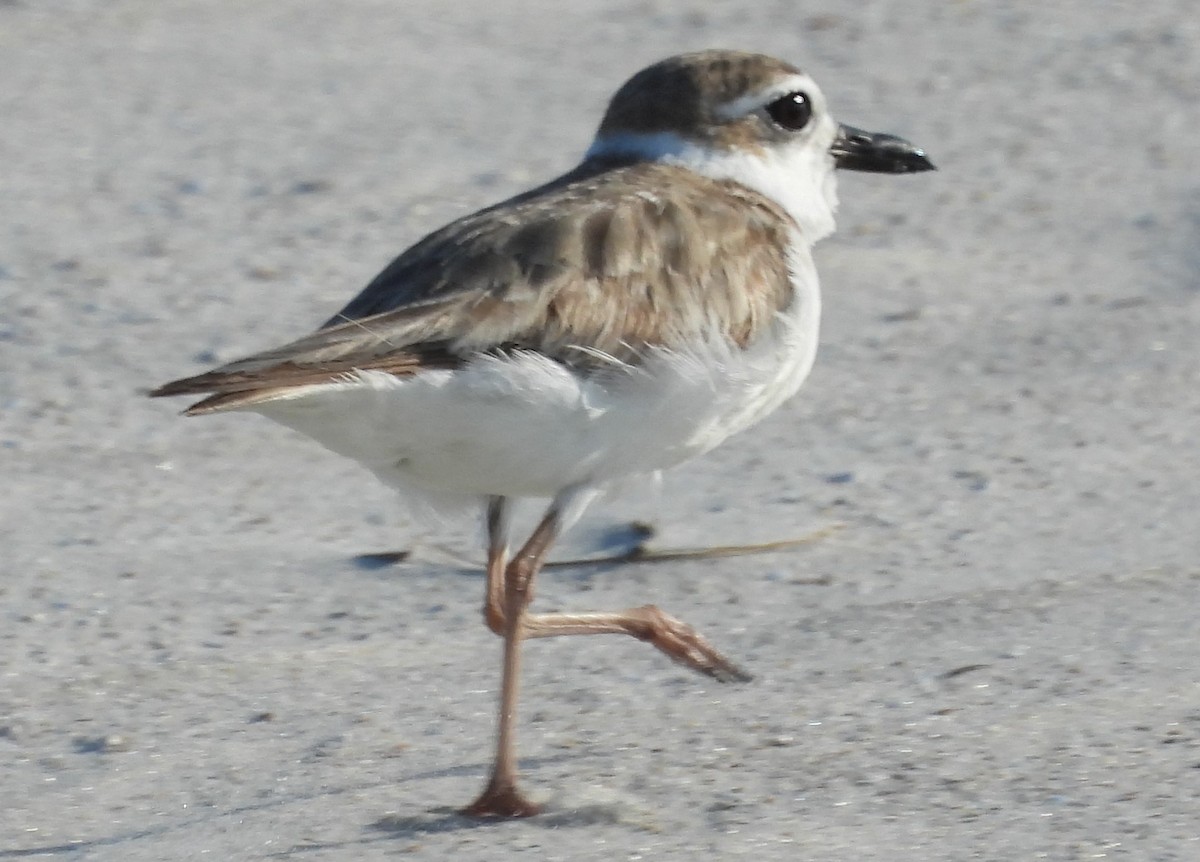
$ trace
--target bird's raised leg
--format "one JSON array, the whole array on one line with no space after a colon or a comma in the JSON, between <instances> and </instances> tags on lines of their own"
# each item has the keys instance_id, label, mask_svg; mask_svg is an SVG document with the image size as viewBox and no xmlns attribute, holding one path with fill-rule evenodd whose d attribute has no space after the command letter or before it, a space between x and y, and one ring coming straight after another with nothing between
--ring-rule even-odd
<instances>
[{"instance_id":1,"label":"bird's raised leg","mask_svg":"<svg viewBox=\"0 0 1200 862\"><path fill-rule=\"evenodd\" d=\"M723 682L747 682L753 677L721 654L689 625L667 614L652 604L620 612L528 614L523 619L523 637L530 638L617 633L629 635L649 643L678 663Z\"/></svg>"},{"instance_id":2,"label":"bird's raised leg","mask_svg":"<svg viewBox=\"0 0 1200 862\"><path fill-rule=\"evenodd\" d=\"M465 814L478 817L521 817L535 815L540 807L527 799L517 787L515 732L520 666L520 649L527 607L532 597L532 580L541 566L548 549L561 530L563 522L563 508L557 499L527 541L507 565L503 564L503 551L497 552L492 529L493 523L499 526L504 514L503 498L492 498L501 502L489 505L488 605L485 612L489 625L494 628L493 621L501 623L504 640L503 665L496 754L491 777L482 794L464 810ZM492 603L493 590L502 573L501 603ZM502 619L495 620L497 607L502 611Z\"/></svg>"}]
</instances>

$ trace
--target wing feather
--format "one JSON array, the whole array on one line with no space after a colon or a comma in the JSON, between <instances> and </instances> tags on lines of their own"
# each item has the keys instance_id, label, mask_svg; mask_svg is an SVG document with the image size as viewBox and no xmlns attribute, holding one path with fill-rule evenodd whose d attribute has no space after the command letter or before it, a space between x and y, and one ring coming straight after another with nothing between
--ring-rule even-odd
<instances>
[{"instance_id":1,"label":"wing feather","mask_svg":"<svg viewBox=\"0 0 1200 862\"><path fill-rule=\"evenodd\" d=\"M431 368L453 368L482 351L533 350L580 368L612 359L635 364L648 347L676 347L716 333L744 346L792 297L786 255L794 223L770 199L733 182L707 179L682 168L658 164L638 164L572 173L551 184L449 224L404 252L319 331L296 341L160 387L151 396L215 393L188 412L211 412L274 396L285 389L333 380L357 370L376 369L403 376Z\"/></svg>"}]
</instances>

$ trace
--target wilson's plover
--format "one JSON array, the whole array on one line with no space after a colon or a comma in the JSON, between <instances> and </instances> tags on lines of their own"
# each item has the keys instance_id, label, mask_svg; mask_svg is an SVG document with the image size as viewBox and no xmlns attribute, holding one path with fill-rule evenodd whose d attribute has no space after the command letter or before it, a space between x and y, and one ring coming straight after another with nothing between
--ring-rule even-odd
<instances>
[{"instance_id":1,"label":"wilson's plover","mask_svg":"<svg viewBox=\"0 0 1200 862\"><path fill-rule=\"evenodd\" d=\"M528 613L533 581L553 541L609 482L629 475L652 473L703 453L766 416L797 391L811 368L817 348L820 296L811 245L834 230L835 168L905 174L934 168L922 151L894 136L868 133L834 122L813 79L785 62L756 54L714 50L667 58L637 73L615 93L583 163L564 176L438 229L400 255L339 313L313 335L156 389L152 395L208 394L188 412L189 416L242 409L263 414L366 466L387 484L440 505L476 501L487 513L486 623L505 640L498 745L490 783L466 812L481 816L523 816L538 810L517 788L514 736L521 640L562 635L621 633L648 641L674 660L723 681L746 676L690 627L650 605L614 613ZM510 499L541 496L552 499L539 525L514 555L509 555Z\"/></svg>"}]
</instances>

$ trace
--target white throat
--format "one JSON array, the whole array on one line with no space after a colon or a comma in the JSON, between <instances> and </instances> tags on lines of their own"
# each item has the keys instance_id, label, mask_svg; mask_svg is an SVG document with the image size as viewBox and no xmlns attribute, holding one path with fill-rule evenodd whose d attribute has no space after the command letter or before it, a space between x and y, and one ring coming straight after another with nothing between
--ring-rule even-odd
<instances>
[{"instance_id":1,"label":"white throat","mask_svg":"<svg viewBox=\"0 0 1200 862\"><path fill-rule=\"evenodd\" d=\"M622 156L633 156L651 161L685 167L710 178L735 181L760 193L777 203L795 220L805 240L811 244L832 233L835 228L834 217L837 207L836 181L833 160L826 150L799 142L789 147L767 148L760 152L714 149L693 143L673 133L638 134L634 133L620 133L596 139L586 154L587 158Z\"/></svg>"}]
</instances>

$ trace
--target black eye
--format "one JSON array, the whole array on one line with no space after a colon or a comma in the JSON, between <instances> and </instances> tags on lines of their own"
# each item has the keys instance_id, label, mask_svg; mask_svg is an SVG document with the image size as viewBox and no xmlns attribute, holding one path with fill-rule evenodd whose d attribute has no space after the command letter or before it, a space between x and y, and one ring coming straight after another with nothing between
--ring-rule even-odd
<instances>
[{"instance_id":1,"label":"black eye","mask_svg":"<svg viewBox=\"0 0 1200 862\"><path fill-rule=\"evenodd\" d=\"M808 124L812 115L812 105L806 94L802 92L793 92L766 105L766 111L773 121L785 129L792 131L798 131Z\"/></svg>"}]
</instances>

